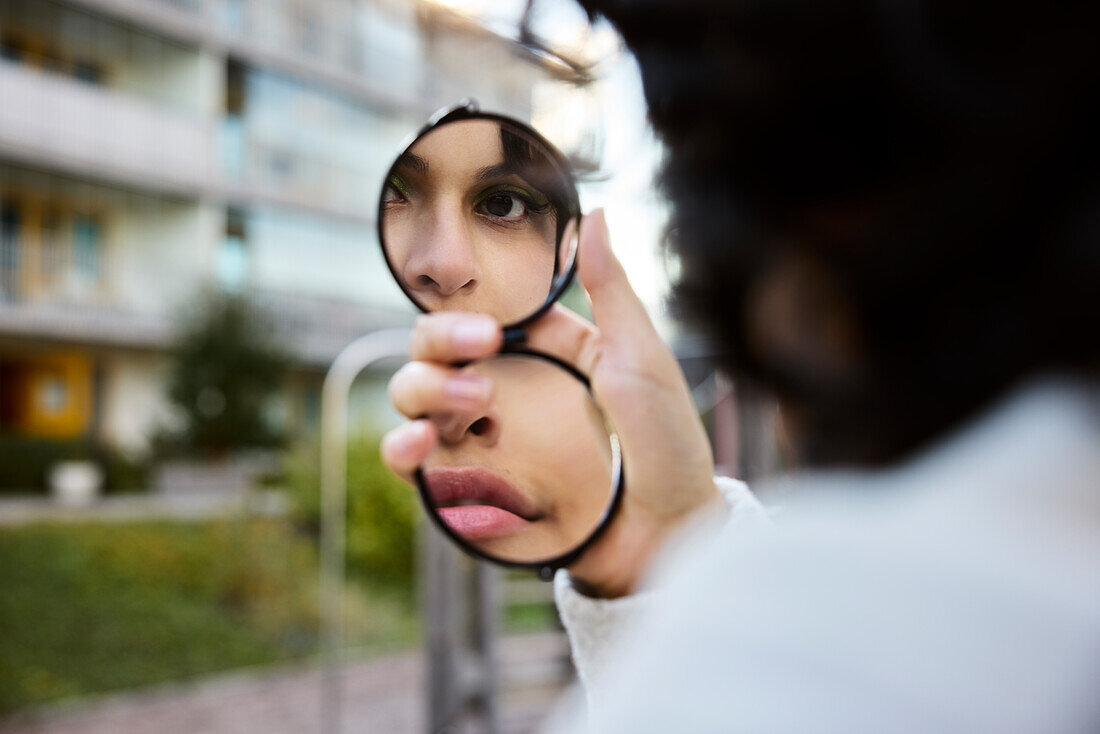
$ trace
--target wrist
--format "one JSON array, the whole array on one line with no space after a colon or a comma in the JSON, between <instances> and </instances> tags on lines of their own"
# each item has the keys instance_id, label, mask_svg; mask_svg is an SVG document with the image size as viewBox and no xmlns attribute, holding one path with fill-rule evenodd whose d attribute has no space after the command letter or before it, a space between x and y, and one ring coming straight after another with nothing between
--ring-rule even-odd
<instances>
[{"instance_id":1,"label":"wrist","mask_svg":"<svg viewBox=\"0 0 1100 734\"><path fill-rule=\"evenodd\" d=\"M620 510L620 515L607 529L603 537L599 538L569 570L571 583L576 591L588 597L603 599L614 599L634 594L651 561L661 546L668 531L668 527L656 527L650 522L634 516L638 512L629 505L625 504Z\"/></svg>"},{"instance_id":2,"label":"wrist","mask_svg":"<svg viewBox=\"0 0 1100 734\"><path fill-rule=\"evenodd\" d=\"M670 538L674 536L686 525L692 524L692 519L705 515L726 515L730 509L728 501L712 482L712 494L690 510L658 518L630 503L624 503L617 518L608 527L603 537L599 538L568 571L571 585L579 593L588 597L602 599L614 599L636 594L652 562Z\"/></svg>"}]
</instances>

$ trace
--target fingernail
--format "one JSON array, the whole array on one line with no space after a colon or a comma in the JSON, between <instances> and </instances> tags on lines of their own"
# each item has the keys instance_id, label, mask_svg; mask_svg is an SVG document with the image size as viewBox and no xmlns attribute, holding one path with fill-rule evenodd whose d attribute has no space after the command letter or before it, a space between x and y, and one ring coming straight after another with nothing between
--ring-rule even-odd
<instances>
[{"instance_id":1,"label":"fingernail","mask_svg":"<svg viewBox=\"0 0 1100 734\"><path fill-rule=\"evenodd\" d=\"M486 378L470 374L465 374L449 378L444 385L444 391L447 396L466 401L481 403L489 399L492 387L490 381Z\"/></svg>"},{"instance_id":2,"label":"fingernail","mask_svg":"<svg viewBox=\"0 0 1100 734\"><path fill-rule=\"evenodd\" d=\"M493 320L488 318L467 318L454 325L451 331L451 336L454 346L460 349L475 349L488 346L496 336L499 328Z\"/></svg>"}]
</instances>

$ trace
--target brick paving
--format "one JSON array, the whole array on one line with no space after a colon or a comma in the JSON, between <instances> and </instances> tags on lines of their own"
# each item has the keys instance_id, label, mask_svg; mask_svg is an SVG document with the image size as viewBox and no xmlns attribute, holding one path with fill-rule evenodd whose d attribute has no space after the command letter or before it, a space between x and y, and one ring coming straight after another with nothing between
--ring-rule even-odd
<instances>
[{"instance_id":1,"label":"brick paving","mask_svg":"<svg viewBox=\"0 0 1100 734\"><path fill-rule=\"evenodd\" d=\"M317 734L321 725L322 672L314 666L216 676L193 684L181 684L97 697L49 706L0 720L0 734ZM423 734L427 723L424 656L417 651L346 664L344 671L342 733ZM522 690L506 692L504 703L504 729L511 734L531 732L548 710L562 687L543 675ZM554 655L563 642L558 634L504 638L501 648L503 665L508 666L524 660L535 661Z\"/></svg>"},{"instance_id":2,"label":"brick paving","mask_svg":"<svg viewBox=\"0 0 1100 734\"><path fill-rule=\"evenodd\" d=\"M317 734L321 720L321 672L315 668L300 668L274 672L221 676L194 684L162 687L44 708L0 722L2 734L255 734ZM411 653L347 665L344 671L344 732L423 733L425 718L423 688L424 668L421 655Z\"/></svg>"}]
</instances>

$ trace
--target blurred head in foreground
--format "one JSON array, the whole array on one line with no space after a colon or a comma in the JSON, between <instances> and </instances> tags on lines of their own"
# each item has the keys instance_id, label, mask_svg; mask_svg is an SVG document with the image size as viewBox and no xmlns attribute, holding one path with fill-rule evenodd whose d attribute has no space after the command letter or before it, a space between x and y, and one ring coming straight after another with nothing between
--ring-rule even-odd
<instances>
[{"instance_id":1,"label":"blurred head in foreground","mask_svg":"<svg viewBox=\"0 0 1100 734\"><path fill-rule=\"evenodd\" d=\"M902 458L971 416L1017 384L1039 374L1076 372L1095 380L1100 360L1100 78L1100 5L1093 3L819 0L776 3L633 0L584 0L583 5L615 22L640 63L652 123L670 150L661 182L673 205L669 240L683 267L678 303L712 332L733 372L764 383L781 398L801 462L815 464L883 464Z\"/></svg>"}]
</instances>

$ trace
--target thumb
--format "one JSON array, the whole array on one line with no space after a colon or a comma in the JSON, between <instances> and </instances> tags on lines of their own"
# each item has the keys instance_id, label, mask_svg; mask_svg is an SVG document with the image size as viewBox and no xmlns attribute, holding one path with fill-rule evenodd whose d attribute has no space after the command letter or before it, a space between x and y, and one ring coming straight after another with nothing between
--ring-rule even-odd
<instances>
[{"instance_id":1,"label":"thumb","mask_svg":"<svg viewBox=\"0 0 1100 734\"><path fill-rule=\"evenodd\" d=\"M531 327L535 346L552 345L550 352L562 356L588 374L596 400L621 439L633 501L644 504L654 515L672 515L698 505L701 497L714 492L713 465L709 443L676 358L660 338L642 302L631 287L621 263L612 252L603 212L596 209L581 221L577 271L591 303L595 330L564 308L553 308Z\"/></svg>"},{"instance_id":2,"label":"thumb","mask_svg":"<svg viewBox=\"0 0 1100 734\"><path fill-rule=\"evenodd\" d=\"M603 211L596 210L582 221L578 257L578 274L588 294L597 331L594 364L590 377L593 393L622 443L627 489L622 511L603 541L594 546L571 571L605 589L629 589L634 583L622 584L617 575L636 578L666 533L677 526L684 516L714 498L713 459L707 436L693 404L686 380L672 351L661 340L643 304L630 285L621 262L613 255Z\"/></svg>"},{"instance_id":3,"label":"thumb","mask_svg":"<svg viewBox=\"0 0 1100 734\"><path fill-rule=\"evenodd\" d=\"M633 361L632 357L642 359L652 355L655 348L658 352L666 351L644 305L631 286L621 263L612 251L605 216L602 209L597 209L585 217L581 224L578 257L578 274L590 301L594 321L599 331L604 352L613 355L616 360Z\"/></svg>"}]
</instances>

